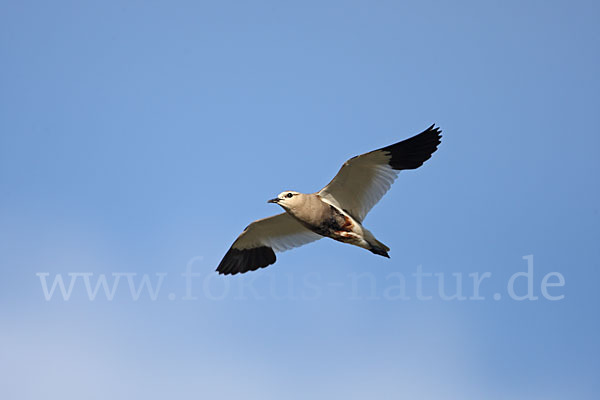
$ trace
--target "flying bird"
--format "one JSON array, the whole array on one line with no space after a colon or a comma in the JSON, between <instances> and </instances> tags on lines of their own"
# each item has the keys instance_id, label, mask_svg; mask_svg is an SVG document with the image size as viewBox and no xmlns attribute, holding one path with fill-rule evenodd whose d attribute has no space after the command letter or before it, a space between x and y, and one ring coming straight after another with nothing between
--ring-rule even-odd
<instances>
[{"instance_id":1,"label":"flying bird","mask_svg":"<svg viewBox=\"0 0 600 400\"><path fill-rule=\"evenodd\" d=\"M406 140L352 158L345 162L337 174L330 183L318 192L307 194L289 190L283 192L267 202L281 206L285 212L253 222L240 234L217 267L218 273L227 275L248 272L276 263L276 252L282 252L326 237L363 248L377 255L389 258L387 246L376 239L374 235L362 225L363 220L372 208L390 188L401 170L416 169L428 160L441 142L441 130L433 125L424 131Z\"/></svg>"}]
</instances>

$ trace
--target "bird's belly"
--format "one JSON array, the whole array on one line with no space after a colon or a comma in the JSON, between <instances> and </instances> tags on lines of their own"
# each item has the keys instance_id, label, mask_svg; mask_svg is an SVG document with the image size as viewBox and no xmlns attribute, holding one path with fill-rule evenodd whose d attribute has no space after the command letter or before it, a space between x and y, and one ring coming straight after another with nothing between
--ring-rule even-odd
<instances>
[{"instance_id":1,"label":"bird's belly","mask_svg":"<svg viewBox=\"0 0 600 400\"><path fill-rule=\"evenodd\" d=\"M362 231L357 223L348 216L337 212L334 216L323 221L318 225L306 226L312 231L323 236L328 237L341 242L357 245L362 247L361 245L364 240L361 234Z\"/></svg>"}]
</instances>

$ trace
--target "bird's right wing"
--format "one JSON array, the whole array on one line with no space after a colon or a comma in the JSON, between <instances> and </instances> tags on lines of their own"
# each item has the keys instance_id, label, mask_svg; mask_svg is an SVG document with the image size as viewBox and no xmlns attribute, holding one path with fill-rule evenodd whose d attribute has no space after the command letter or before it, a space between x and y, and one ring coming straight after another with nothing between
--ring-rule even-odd
<instances>
[{"instance_id":1,"label":"bird's right wing","mask_svg":"<svg viewBox=\"0 0 600 400\"><path fill-rule=\"evenodd\" d=\"M224 257L217 268L217 272L224 275L242 273L259 269L275 263L276 259L275 252L282 252L318 240L321 236L307 229L286 212L274 216L258 220L250 224L238 237Z\"/></svg>"},{"instance_id":2,"label":"bird's right wing","mask_svg":"<svg viewBox=\"0 0 600 400\"><path fill-rule=\"evenodd\" d=\"M429 159L440 143L441 135L441 130L431 125L428 129L413 137L386 147L363 154L352 158L345 163L331 182L318 193L325 200L346 211L361 223L370 210L383 196L390 188L400 170L417 168Z\"/></svg>"}]
</instances>

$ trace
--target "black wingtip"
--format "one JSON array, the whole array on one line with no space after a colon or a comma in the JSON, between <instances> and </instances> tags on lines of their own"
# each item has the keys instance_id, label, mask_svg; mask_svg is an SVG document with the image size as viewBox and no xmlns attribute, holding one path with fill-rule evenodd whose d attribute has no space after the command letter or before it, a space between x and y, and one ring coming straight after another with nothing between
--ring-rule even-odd
<instances>
[{"instance_id":1,"label":"black wingtip","mask_svg":"<svg viewBox=\"0 0 600 400\"><path fill-rule=\"evenodd\" d=\"M388 251L389 249L387 250L381 247L377 246L372 246L372 247L368 249L368 250L374 254L382 256L388 258L390 258Z\"/></svg>"},{"instance_id":2,"label":"black wingtip","mask_svg":"<svg viewBox=\"0 0 600 400\"><path fill-rule=\"evenodd\" d=\"M443 136L441 135L442 131L441 129L442 128L434 126L437 124L433 123L432 125L422 132L416 136L430 132L437 134L438 139L439 139Z\"/></svg>"},{"instance_id":3,"label":"black wingtip","mask_svg":"<svg viewBox=\"0 0 600 400\"><path fill-rule=\"evenodd\" d=\"M238 249L231 247L222 260L216 270L221 275L233 275L263 268L276 262L276 257L273 249L267 246L260 246L255 248L245 249Z\"/></svg>"},{"instance_id":4,"label":"black wingtip","mask_svg":"<svg viewBox=\"0 0 600 400\"><path fill-rule=\"evenodd\" d=\"M386 147L381 149L391 155L389 164L394 170L414 169L419 167L430 158L432 154L436 151L438 146L441 142L441 129L433 124L422 132L408 139Z\"/></svg>"}]
</instances>

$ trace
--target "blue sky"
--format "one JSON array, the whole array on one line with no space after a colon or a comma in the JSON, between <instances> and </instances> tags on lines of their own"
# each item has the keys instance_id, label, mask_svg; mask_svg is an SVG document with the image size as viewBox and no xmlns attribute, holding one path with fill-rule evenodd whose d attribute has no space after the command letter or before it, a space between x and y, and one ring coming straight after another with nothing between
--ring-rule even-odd
<instances>
[{"instance_id":1,"label":"blue sky","mask_svg":"<svg viewBox=\"0 0 600 400\"><path fill-rule=\"evenodd\" d=\"M238 398L581 399L597 399L600 350L597 285L600 279L599 133L596 119L599 107L599 8L597 2L391 2L64 2L3 2L0 17L0 325L0 397L13 398ZM435 122L445 131L439 151L419 170L404 172L364 224L392 249L390 260L327 239L280 255L275 266L243 276L219 277L212 272L234 239L249 222L280 211L265 201L287 188L310 193L324 186L347 158L414 135ZM432 300L418 300L415 273L442 274L451 294L454 274L461 276L464 295L473 297L471 274L491 274L481 285L482 300L445 300L439 296L437 275L424 279L422 289ZM533 255L533 300L512 300L506 288L511 276L528 269L526 256ZM56 292L46 301L39 273L47 273L47 282L79 272L67 301ZM94 282L103 274L111 282L122 274L112 301L101 292L92 301L86 293L84 275ZM144 289L136 301L131 297L128 278L137 286L145 273L154 285L163 276L155 301ZM553 271L564 277L564 285L547 289L562 300L550 301L541 292L542 279ZM405 279L405 301L392 295L400 273ZM195 275L189 300L183 275L188 264ZM526 293L525 278L516 279L515 292Z\"/></svg>"}]
</instances>

